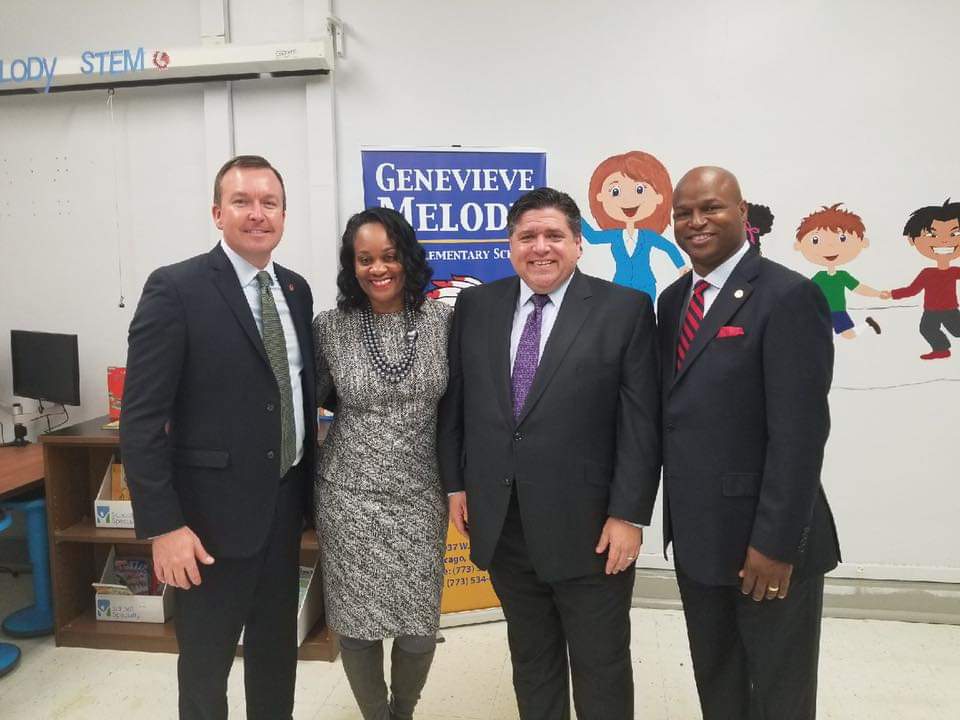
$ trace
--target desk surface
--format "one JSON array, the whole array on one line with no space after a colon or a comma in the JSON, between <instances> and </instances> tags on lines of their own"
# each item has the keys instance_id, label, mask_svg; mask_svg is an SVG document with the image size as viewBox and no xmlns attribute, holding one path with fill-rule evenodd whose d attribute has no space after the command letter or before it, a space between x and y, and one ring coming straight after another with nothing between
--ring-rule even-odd
<instances>
[{"instance_id":1,"label":"desk surface","mask_svg":"<svg viewBox=\"0 0 960 720\"><path fill-rule=\"evenodd\" d=\"M39 487L42 483L44 475L44 463L42 449L40 443L31 443L23 447L0 447L0 498L35 487Z\"/></svg>"},{"instance_id":2,"label":"desk surface","mask_svg":"<svg viewBox=\"0 0 960 720\"><path fill-rule=\"evenodd\" d=\"M44 446L55 445L77 445L86 447L95 446L119 446L119 433L117 429L106 430L102 428L109 420L109 416L101 416L41 435L39 440Z\"/></svg>"}]
</instances>

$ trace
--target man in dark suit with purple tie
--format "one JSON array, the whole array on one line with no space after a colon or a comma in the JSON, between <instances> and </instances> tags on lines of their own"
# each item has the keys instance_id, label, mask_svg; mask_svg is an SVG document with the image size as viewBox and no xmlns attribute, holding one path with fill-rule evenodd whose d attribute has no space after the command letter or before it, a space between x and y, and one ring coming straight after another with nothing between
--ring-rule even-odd
<instances>
[{"instance_id":1,"label":"man in dark suit with purple tie","mask_svg":"<svg viewBox=\"0 0 960 720\"><path fill-rule=\"evenodd\" d=\"M636 558L642 539L641 525L649 523L658 486L660 461L658 368L652 303L646 294L582 274L575 268L581 252L580 212L568 194L541 187L518 199L508 214L511 261L518 275L462 291L458 299L450 343L448 390L440 409L439 448L442 479L449 493L451 519L461 531L470 531L472 561L489 571L506 616L518 706L522 720L570 720L570 677L579 720L632 720L634 716L629 614Z\"/></svg>"},{"instance_id":2,"label":"man in dark suit with purple tie","mask_svg":"<svg viewBox=\"0 0 960 720\"><path fill-rule=\"evenodd\" d=\"M689 171L678 184L673 197L676 241L691 259L693 271L663 291L658 307L663 396L665 545L672 545L704 720L808 720L815 717L816 685L824 574L837 565L840 553L833 521L819 478L829 428L828 393L832 379L833 343L829 309L819 288L803 276L760 256L745 240L746 207L735 176L721 168L703 167Z\"/></svg>"}]
</instances>

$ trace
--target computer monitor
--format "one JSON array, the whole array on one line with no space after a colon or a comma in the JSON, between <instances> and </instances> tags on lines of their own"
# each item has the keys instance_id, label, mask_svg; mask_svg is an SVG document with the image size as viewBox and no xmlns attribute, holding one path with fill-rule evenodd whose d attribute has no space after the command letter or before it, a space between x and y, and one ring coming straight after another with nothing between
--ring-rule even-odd
<instances>
[{"instance_id":1,"label":"computer monitor","mask_svg":"<svg viewBox=\"0 0 960 720\"><path fill-rule=\"evenodd\" d=\"M62 405L80 405L78 342L77 335L11 330L11 355L14 395Z\"/></svg>"}]
</instances>

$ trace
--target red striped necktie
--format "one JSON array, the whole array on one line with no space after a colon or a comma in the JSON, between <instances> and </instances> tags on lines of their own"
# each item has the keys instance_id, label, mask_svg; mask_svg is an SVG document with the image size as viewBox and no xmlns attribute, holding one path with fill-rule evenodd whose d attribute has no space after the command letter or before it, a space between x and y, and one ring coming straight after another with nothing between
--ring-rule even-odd
<instances>
[{"instance_id":1,"label":"red striped necktie","mask_svg":"<svg viewBox=\"0 0 960 720\"><path fill-rule=\"evenodd\" d=\"M677 346L677 372L681 369L687 353L704 317L704 293L710 285L706 280L698 280L694 287L680 331Z\"/></svg>"}]
</instances>

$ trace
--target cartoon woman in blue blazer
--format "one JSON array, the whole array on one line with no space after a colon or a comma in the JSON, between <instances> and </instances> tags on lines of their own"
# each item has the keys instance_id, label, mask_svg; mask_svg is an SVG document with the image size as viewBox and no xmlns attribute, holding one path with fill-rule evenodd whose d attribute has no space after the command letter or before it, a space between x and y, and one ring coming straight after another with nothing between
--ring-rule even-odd
<instances>
[{"instance_id":1,"label":"cartoon woman in blue blazer","mask_svg":"<svg viewBox=\"0 0 960 720\"><path fill-rule=\"evenodd\" d=\"M666 168L652 155L639 151L633 151L609 157L596 167L590 181L588 195L591 212L600 229L595 229L585 220L582 225L582 236L591 244L609 244L616 266L613 282L639 290L656 300L656 279L651 268L650 257L653 247L664 252L681 272L685 272L683 256L677 247L661 235L670 222L672 202L672 184Z\"/></svg>"}]
</instances>

